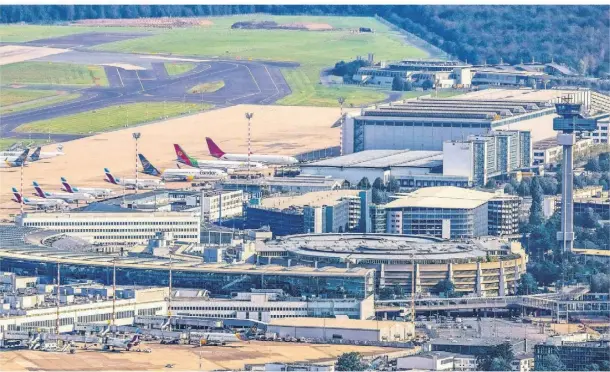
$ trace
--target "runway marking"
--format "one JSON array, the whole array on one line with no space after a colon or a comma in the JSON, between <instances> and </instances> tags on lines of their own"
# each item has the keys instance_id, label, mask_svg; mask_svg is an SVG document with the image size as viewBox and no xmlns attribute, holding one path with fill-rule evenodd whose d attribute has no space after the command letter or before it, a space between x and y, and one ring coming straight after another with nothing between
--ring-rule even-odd
<instances>
[{"instance_id":1,"label":"runway marking","mask_svg":"<svg viewBox=\"0 0 610 372\"><path fill-rule=\"evenodd\" d=\"M269 100L273 97L281 93L278 87L268 69L266 65L263 65L272 82L276 89L276 93L273 94L262 100L261 103L263 103Z\"/></svg>"},{"instance_id":2,"label":"runway marking","mask_svg":"<svg viewBox=\"0 0 610 372\"><path fill-rule=\"evenodd\" d=\"M142 82L139 77L138 71L136 69L136 75L141 86L143 92L144 91L146 90L144 88Z\"/></svg>"},{"instance_id":3,"label":"runway marking","mask_svg":"<svg viewBox=\"0 0 610 372\"><path fill-rule=\"evenodd\" d=\"M120 81L123 88L124 86L124 85L120 72L118 68L115 68L117 72L120 79Z\"/></svg>"},{"instance_id":4,"label":"runway marking","mask_svg":"<svg viewBox=\"0 0 610 372\"><path fill-rule=\"evenodd\" d=\"M262 89L261 91L260 87L257 82L256 79L252 73L250 69L247 65L243 64L242 66L246 67L246 70L247 68L249 72L259 91L259 93L262 93Z\"/></svg>"}]
</instances>

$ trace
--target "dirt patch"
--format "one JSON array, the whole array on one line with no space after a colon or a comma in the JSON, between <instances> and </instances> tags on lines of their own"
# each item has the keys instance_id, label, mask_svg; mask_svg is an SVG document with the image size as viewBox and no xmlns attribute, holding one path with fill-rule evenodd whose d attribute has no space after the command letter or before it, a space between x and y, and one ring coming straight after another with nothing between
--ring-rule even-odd
<instances>
[{"instance_id":1,"label":"dirt patch","mask_svg":"<svg viewBox=\"0 0 610 372\"><path fill-rule=\"evenodd\" d=\"M321 31L328 31L334 29L331 25L322 23L290 23L280 24L276 22L272 21L262 21L258 22L254 21L244 21L235 23L230 27L233 29L264 29L271 30L275 29L288 30L298 30Z\"/></svg>"},{"instance_id":2,"label":"dirt patch","mask_svg":"<svg viewBox=\"0 0 610 372\"><path fill-rule=\"evenodd\" d=\"M4 46L0 46L0 65L4 65L21 62L33 59L41 58L47 56L66 52L69 50L55 48L33 47L13 45L6 45Z\"/></svg>"},{"instance_id":3,"label":"dirt patch","mask_svg":"<svg viewBox=\"0 0 610 372\"><path fill-rule=\"evenodd\" d=\"M104 27L136 27L159 28L177 28L200 27L210 26L214 23L207 19L192 17L193 18L185 17L181 18L169 17L164 17L160 18L148 18L126 19L94 19L80 20L72 23L76 25Z\"/></svg>"}]
</instances>

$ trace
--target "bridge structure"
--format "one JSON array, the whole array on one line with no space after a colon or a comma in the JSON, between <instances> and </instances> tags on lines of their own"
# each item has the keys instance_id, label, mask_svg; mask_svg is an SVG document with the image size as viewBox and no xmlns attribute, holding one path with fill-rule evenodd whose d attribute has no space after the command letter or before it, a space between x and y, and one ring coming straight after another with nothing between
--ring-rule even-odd
<instances>
[{"instance_id":1,"label":"bridge structure","mask_svg":"<svg viewBox=\"0 0 610 372\"><path fill-rule=\"evenodd\" d=\"M413 301L416 312L447 311L458 311L479 310L483 311L499 309L513 309L522 311L526 310L548 312L558 320L567 318L571 315L605 315L610 316L610 295L604 294L587 293L587 289L583 287L574 287L558 293L553 293L532 295L485 297L437 298L415 298ZM408 312L404 310L411 306L412 299L408 299L382 300L375 300L376 312L380 313L389 312Z\"/></svg>"}]
</instances>

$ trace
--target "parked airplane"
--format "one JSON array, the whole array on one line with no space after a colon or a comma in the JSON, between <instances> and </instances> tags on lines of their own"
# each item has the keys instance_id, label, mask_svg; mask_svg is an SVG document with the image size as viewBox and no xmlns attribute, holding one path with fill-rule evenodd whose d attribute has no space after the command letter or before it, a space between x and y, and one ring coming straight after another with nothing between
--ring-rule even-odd
<instances>
[{"instance_id":1,"label":"parked airplane","mask_svg":"<svg viewBox=\"0 0 610 372\"><path fill-rule=\"evenodd\" d=\"M69 203L77 203L80 201L92 201L96 199L90 194L86 193L68 193L60 192L62 193L52 192L44 192L38 183L34 180L33 185L36 191L36 195L42 198L49 199L59 199L64 200Z\"/></svg>"},{"instance_id":2,"label":"parked airplane","mask_svg":"<svg viewBox=\"0 0 610 372\"><path fill-rule=\"evenodd\" d=\"M58 145L57 150L59 151L47 152L41 152L41 147L37 147L35 150L28 158L29 161L35 161L52 158L58 156L64 155L63 149L63 145ZM17 156L22 152L18 151L7 151L0 153L0 156Z\"/></svg>"},{"instance_id":3,"label":"parked airplane","mask_svg":"<svg viewBox=\"0 0 610 372\"><path fill-rule=\"evenodd\" d=\"M135 189L136 187L139 189L155 189L160 187L165 184L160 180L152 179L137 179L137 183L135 179L124 179L113 176L108 168L103 168L106 176L105 181L106 181L112 184L123 186L129 189Z\"/></svg>"},{"instance_id":4,"label":"parked airplane","mask_svg":"<svg viewBox=\"0 0 610 372\"><path fill-rule=\"evenodd\" d=\"M144 155L138 154L140 161L142 164L145 174L159 177L165 181L187 181L189 182L194 180L209 179L223 179L227 177L227 173L218 169L208 169L204 168L194 169L191 168L185 169L180 168L176 169L167 169L160 171L146 159Z\"/></svg>"},{"instance_id":5,"label":"parked airplane","mask_svg":"<svg viewBox=\"0 0 610 372\"><path fill-rule=\"evenodd\" d=\"M297 164L299 161L295 158L291 156L279 155L262 155L250 154L250 161L258 162L277 165L290 165ZM218 159L247 162L248 160L248 154L229 154L222 151L214 142L210 137L206 137L206 141L209 149L210 155Z\"/></svg>"},{"instance_id":6,"label":"parked airplane","mask_svg":"<svg viewBox=\"0 0 610 372\"><path fill-rule=\"evenodd\" d=\"M18 203L22 203L29 206L34 206L39 209L68 209L68 204L66 201L59 199L46 199L48 198L40 199L39 198L33 199L27 198L23 198L21 194L17 189L13 187L12 190L13 194L15 197L14 201Z\"/></svg>"},{"instance_id":7,"label":"parked airplane","mask_svg":"<svg viewBox=\"0 0 610 372\"><path fill-rule=\"evenodd\" d=\"M225 345L228 343L246 341L247 339L246 337L238 333L223 333L219 332L209 333L201 333L195 332L191 333L198 337L200 337L200 346L209 345Z\"/></svg>"},{"instance_id":8,"label":"parked airplane","mask_svg":"<svg viewBox=\"0 0 610 372\"><path fill-rule=\"evenodd\" d=\"M27 156L29 152L29 149L25 149L18 157L12 156L4 158L4 162L0 163L0 168L20 167L25 164Z\"/></svg>"},{"instance_id":9,"label":"parked airplane","mask_svg":"<svg viewBox=\"0 0 610 372\"><path fill-rule=\"evenodd\" d=\"M102 342L102 346L103 350L113 349L113 350L117 348L122 349L129 351L131 348L140 344L139 334L137 334L130 339L123 339L111 337L105 337Z\"/></svg>"},{"instance_id":10,"label":"parked airplane","mask_svg":"<svg viewBox=\"0 0 610 372\"><path fill-rule=\"evenodd\" d=\"M203 168L214 168L227 170L242 170L247 169L247 162L236 161L214 160L196 159L186 154L186 152L182 149L180 145L174 144L175 151L177 156L177 162L194 167ZM260 168L266 167L261 163L255 162L251 162L250 165L251 169Z\"/></svg>"},{"instance_id":11,"label":"parked airplane","mask_svg":"<svg viewBox=\"0 0 610 372\"><path fill-rule=\"evenodd\" d=\"M106 188L85 188L75 187L71 186L69 182L63 177L61 177L61 181L63 188L63 190L69 193L85 193L90 194L97 198L107 197L113 194L113 190Z\"/></svg>"}]
</instances>

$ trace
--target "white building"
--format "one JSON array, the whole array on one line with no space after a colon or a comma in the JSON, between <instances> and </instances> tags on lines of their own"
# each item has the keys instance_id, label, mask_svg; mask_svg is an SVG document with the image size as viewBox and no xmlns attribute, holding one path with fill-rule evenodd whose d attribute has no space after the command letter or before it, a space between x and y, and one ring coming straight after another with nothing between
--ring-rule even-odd
<instances>
[{"instance_id":1,"label":"white building","mask_svg":"<svg viewBox=\"0 0 610 372\"><path fill-rule=\"evenodd\" d=\"M414 336L414 328L412 323L408 322L393 321L359 320L344 318L316 318L309 317L305 318L284 318L272 319L267 327L268 332L275 333L282 338L289 337L328 340L365 341L406 341L410 339Z\"/></svg>"},{"instance_id":2,"label":"white building","mask_svg":"<svg viewBox=\"0 0 610 372\"><path fill-rule=\"evenodd\" d=\"M208 192L204 191L201 203L201 211L204 222L216 222L225 219L243 215L243 202L244 198L242 190L238 190L234 191L214 191Z\"/></svg>"},{"instance_id":3,"label":"white building","mask_svg":"<svg viewBox=\"0 0 610 372\"><path fill-rule=\"evenodd\" d=\"M325 363L278 363L280 362L273 363L269 363L257 365L246 365L245 368L246 371L258 372L279 372L288 371L311 372L334 372L335 370L334 362Z\"/></svg>"},{"instance_id":4,"label":"white building","mask_svg":"<svg viewBox=\"0 0 610 372\"><path fill-rule=\"evenodd\" d=\"M28 288L35 288L38 282L38 277L19 276L14 273L10 272L0 272L0 291L7 292L17 292L26 290Z\"/></svg>"},{"instance_id":5,"label":"white building","mask_svg":"<svg viewBox=\"0 0 610 372\"><path fill-rule=\"evenodd\" d=\"M167 314L167 304L168 288L141 288L133 290L133 295L128 298L118 298L115 302L115 325L132 325L135 316ZM43 295L43 301L36 301L37 307L30 307L5 311L5 316L0 317L0 332L8 330L35 331L41 329L54 330L56 326L57 313L55 295ZM86 297L61 295L62 297L74 300L74 302L60 306L60 332L72 332L76 323L98 323L106 326L113 317L113 300L106 298L100 301ZM24 303L31 304L31 300ZM65 288L62 284L62 293Z\"/></svg>"},{"instance_id":6,"label":"white building","mask_svg":"<svg viewBox=\"0 0 610 372\"><path fill-rule=\"evenodd\" d=\"M557 137L552 137L537 142L533 144L533 160L535 165L548 165L560 163L562 160L563 151L562 146L557 143ZM595 144L594 139L590 137L591 138L584 138L577 140L573 147L574 155L577 155L584 152Z\"/></svg>"},{"instance_id":7,"label":"white building","mask_svg":"<svg viewBox=\"0 0 610 372\"><path fill-rule=\"evenodd\" d=\"M111 245L127 245L144 244L150 239L154 238L156 232L172 232L176 240L193 243L198 243L200 238L200 217L192 213L171 212L137 213L74 212L75 213L25 213L15 219L18 226L33 227L52 230L83 239L92 244Z\"/></svg>"},{"instance_id":8,"label":"white building","mask_svg":"<svg viewBox=\"0 0 610 372\"><path fill-rule=\"evenodd\" d=\"M397 361L397 370L416 370L439 371L476 371L476 357L471 355L463 355L440 351L421 354L398 358Z\"/></svg>"},{"instance_id":9,"label":"white building","mask_svg":"<svg viewBox=\"0 0 610 372\"><path fill-rule=\"evenodd\" d=\"M514 359L510 363L512 371L521 372L529 372L534 371L535 361L534 355L531 353L521 354L515 355Z\"/></svg>"},{"instance_id":10,"label":"white building","mask_svg":"<svg viewBox=\"0 0 610 372\"><path fill-rule=\"evenodd\" d=\"M296 298L292 297L284 297L277 292L264 291L256 292L238 293L234 298L226 299L181 296L178 290L172 301L172 313L177 315L219 318L227 318L248 319L267 322L273 319L284 318L323 317L345 316L355 319L366 319L374 316L374 298L370 296L363 300L351 299Z\"/></svg>"}]
</instances>

